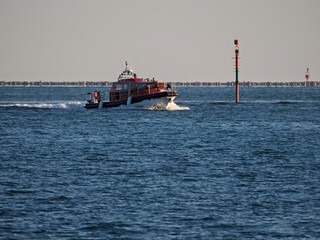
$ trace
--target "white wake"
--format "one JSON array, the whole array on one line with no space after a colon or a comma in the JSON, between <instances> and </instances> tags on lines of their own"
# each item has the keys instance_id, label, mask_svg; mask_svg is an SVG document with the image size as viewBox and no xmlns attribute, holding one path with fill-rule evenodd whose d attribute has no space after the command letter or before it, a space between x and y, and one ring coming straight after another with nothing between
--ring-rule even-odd
<instances>
[{"instance_id":1,"label":"white wake","mask_svg":"<svg viewBox=\"0 0 320 240\"><path fill-rule=\"evenodd\" d=\"M70 101L68 102L51 103L45 102L40 102L34 103L36 102L18 103L0 103L0 107L13 107L30 108L49 109L62 109L77 108L80 106L82 107L83 105L84 104L78 101Z\"/></svg>"},{"instance_id":2,"label":"white wake","mask_svg":"<svg viewBox=\"0 0 320 240\"><path fill-rule=\"evenodd\" d=\"M0 102L0 107L9 107L26 108L49 109L82 109L85 103L80 101L72 101L62 102L64 101L40 102L31 101L29 102L14 102L16 103L8 102ZM153 99L149 100L145 100L141 102L128 105L122 105L118 107L110 109L125 110L165 110L169 111L186 110L190 110L189 107L185 107L177 105L174 101L169 103L163 99Z\"/></svg>"},{"instance_id":3,"label":"white wake","mask_svg":"<svg viewBox=\"0 0 320 240\"><path fill-rule=\"evenodd\" d=\"M160 110L158 111L165 110L169 111L186 110L190 110L189 107L184 107L180 106L173 102L173 101L169 103L167 99L168 98L159 98L157 99L152 99L141 101L143 102L134 103L130 105L122 105L118 107L117 107L114 109L121 110Z\"/></svg>"},{"instance_id":4,"label":"white wake","mask_svg":"<svg viewBox=\"0 0 320 240\"><path fill-rule=\"evenodd\" d=\"M181 110L191 110L189 109L191 108L187 107L180 106L173 102L172 102L168 104L166 108L166 110L172 111Z\"/></svg>"}]
</instances>

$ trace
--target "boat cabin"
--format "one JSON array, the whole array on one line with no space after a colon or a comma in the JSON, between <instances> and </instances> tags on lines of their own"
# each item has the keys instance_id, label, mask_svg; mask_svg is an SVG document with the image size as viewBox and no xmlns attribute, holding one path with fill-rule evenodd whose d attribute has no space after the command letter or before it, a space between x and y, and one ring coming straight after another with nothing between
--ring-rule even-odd
<instances>
[{"instance_id":1,"label":"boat cabin","mask_svg":"<svg viewBox=\"0 0 320 240\"><path fill-rule=\"evenodd\" d=\"M167 91L166 87L164 82L160 82L153 80L138 78L134 72L126 67L126 68L119 76L117 82L113 83L109 94L110 98L110 102L115 102L125 100L127 100L130 96L133 97L150 94L154 94L154 93Z\"/></svg>"},{"instance_id":2,"label":"boat cabin","mask_svg":"<svg viewBox=\"0 0 320 240\"><path fill-rule=\"evenodd\" d=\"M138 79L134 78L134 79L121 80L113 84L110 91L110 102L113 102L120 101L128 99L129 96L134 97L149 94L154 94L154 93L167 91L165 88L165 84L164 82L152 81L149 82L142 79Z\"/></svg>"}]
</instances>

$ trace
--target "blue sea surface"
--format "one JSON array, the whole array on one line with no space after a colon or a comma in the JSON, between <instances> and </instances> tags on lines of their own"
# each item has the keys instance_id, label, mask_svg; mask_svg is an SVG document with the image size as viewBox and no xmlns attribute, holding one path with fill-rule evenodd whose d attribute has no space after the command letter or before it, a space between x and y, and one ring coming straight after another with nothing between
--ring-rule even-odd
<instances>
[{"instance_id":1,"label":"blue sea surface","mask_svg":"<svg viewBox=\"0 0 320 240\"><path fill-rule=\"evenodd\" d=\"M177 107L175 111L163 111L123 107L111 109L84 109L86 94L94 88L48 87L1 87L0 92L0 239L307 239L320 239L320 88L240 88L240 104L235 104L235 89L230 87L204 88L176 88L180 95L175 101Z\"/></svg>"}]
</instances>

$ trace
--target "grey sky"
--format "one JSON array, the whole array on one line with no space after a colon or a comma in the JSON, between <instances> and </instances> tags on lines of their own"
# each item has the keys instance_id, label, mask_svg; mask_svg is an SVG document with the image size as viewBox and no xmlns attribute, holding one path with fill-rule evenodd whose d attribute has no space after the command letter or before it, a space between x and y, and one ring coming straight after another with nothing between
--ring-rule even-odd
<instances>
[{"instance_id":1,"label":"grey sky","mask_svg":"<svg viewBox=\"0 0 320 240\"><path fill-rule=\"evenodd\" d=\"M0 0L0 80L86 81L95 80L114 81L124 67L124 61L128 61L131 68L141 77L155 77L160 80L169 81L234 81L233 64L233 39L240 39L240 81L303 81L306 68L310 67L312 80L320 81L320 0L314 0L189 0Z\"/></svg>"}]
</instances>

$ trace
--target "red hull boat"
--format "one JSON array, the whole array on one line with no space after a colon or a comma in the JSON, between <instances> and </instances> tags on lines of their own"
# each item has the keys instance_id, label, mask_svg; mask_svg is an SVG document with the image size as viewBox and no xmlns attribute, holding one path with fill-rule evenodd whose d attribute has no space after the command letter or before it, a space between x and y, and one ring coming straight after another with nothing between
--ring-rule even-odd
<instances>
[{"instance_id":1,"label":"red hull boat","mask_svg":"<svg viewBox=\"0 0 320 240\"><path fill-rule=\"evenodd\" d=\"M167 106L171 102L177 97L178 97L178 93L172 88L170 84L165 84L165 82L157 81L148 79L138 78L137 75L127 68L127 61L126 63L126 68L120 75L117 82L113 83L109 93L109 101L104 102L100 92L96 91L93 93L88 93L89 97L88 101L84 107L87 108L106 108L117 107L121 105L129 105L148 100L156 100L149 103L152 105L156 105Z\"/></svg>"}]
</instances>

